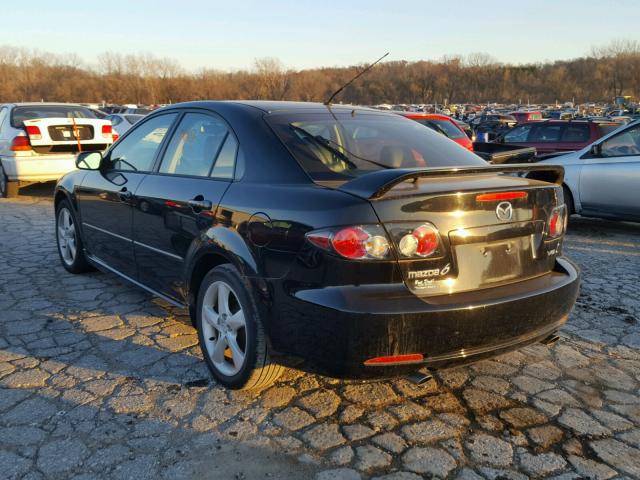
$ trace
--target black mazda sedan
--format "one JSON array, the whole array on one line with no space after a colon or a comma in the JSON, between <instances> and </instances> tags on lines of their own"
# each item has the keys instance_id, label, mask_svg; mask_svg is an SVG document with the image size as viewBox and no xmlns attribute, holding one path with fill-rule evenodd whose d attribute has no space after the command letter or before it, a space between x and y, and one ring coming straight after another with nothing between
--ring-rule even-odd
<instances>
[{"instance_id":1,"label":"black mazda sedan","mask_svg":"<svg viewBox=\"0 0 640 480\"><path fill-rule=\"evenodd\" d=\"M189 308L206 362L218 382L232 388L261 388L273 382L288 364L338 377L380 377L463 364L551 338L566 320L578 294L578 270L561 252L567 214L562 195L562 168L532 165L492 166L450 140L417 123L394 114L360 108L303 103L257 102L195 102L174 105L154 112L135 125L104 154L88 151L77 156L78 169L59 180L55 193L57 244L63 266L75 274L95 267L112 273L178 306Z\"/></svg>"}]
</instances>

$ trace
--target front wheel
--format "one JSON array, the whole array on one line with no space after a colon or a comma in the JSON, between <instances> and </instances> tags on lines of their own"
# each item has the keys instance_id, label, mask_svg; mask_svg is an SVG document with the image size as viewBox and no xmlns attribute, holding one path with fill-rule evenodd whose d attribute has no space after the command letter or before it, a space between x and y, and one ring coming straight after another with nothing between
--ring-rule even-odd
<instances>
[{"instance_id":1,"label":"front wheel","mask_svg":"<svg viewBox=\"0 0 640 480\"><path fill-rule=\"evenodd\" d=\"M251 286L232 265L221 265L211 270L202 281L198 296L196 322L201 349L206 363L214 376L225 387L244 390L265 388L273 383L285 371L283 367L271 361L263 325L251 293Z\"/></svg>"},{"instance_id":2,"label":"front wheel","mask_svg":"<svg viewBox=\"0 0 640 480\"><path fill-rule=\"evenodd\" d=\"M82 239L80 233L74 213L68 201L63 199L56 207L56 237L59 256L64 268L71 273L82 273L92 269L85 256Z\"/></svg>"}]
</instances>

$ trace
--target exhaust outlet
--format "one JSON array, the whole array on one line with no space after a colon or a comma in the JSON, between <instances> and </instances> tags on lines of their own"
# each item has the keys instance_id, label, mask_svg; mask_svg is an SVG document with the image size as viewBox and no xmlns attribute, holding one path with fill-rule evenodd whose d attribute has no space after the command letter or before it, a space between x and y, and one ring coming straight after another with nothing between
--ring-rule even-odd
<instances>
[{"instance_id":1,"label":"exhaust outlet","mask_svg":"<svg viewBox=\"0 0 640 480\"><path fill-rule=\"evenodd\" d=\"M425 385L432 380L433 380L433 376L429 373L417 371L407 376L407 380L416 385L421 386Z\"/></svg>"},{"instance_id":2,"label":"exhaust outlet","mask_svg":"<svg viewBox=\"0 0 640 480\"><path fill-rule=\"evenodd\" d=\"M551 346L557 342L561 338L556 334L552 334L547 337L540 342L543 344L549 346Z\"/></svg>"}]
</instances>

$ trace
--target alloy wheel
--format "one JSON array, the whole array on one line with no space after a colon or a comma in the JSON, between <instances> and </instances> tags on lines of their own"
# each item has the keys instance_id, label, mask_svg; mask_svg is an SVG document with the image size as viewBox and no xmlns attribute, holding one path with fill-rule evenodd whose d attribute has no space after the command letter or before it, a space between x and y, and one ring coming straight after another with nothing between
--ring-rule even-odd
<instances>
[{"instance_id":1,"label":"alloy wheel","mask_svg":"<svg viewBox=\"0 0 640 480\"><path fill-rule=\"evenodd\" d=\"M241 370L245 362L247 345L245 315L237 296L229 284L223 281L216 281L209 286L204 295L202 306L202 325L205 350L217 370L225 376L234 376Z\"/></svg>"},{"instance_id":2,"label":"alloy wheel","mask_svg":"<svg viewBox=\"0 0 640 480\"><path fill-rule=\"evenodd\" d=\"M58 214L57 234L58 244L63 261L70 266L74 263L77 252L77 234L74 221L70 211L66 207L62 207Z\"/></svg>"}]
</instances>

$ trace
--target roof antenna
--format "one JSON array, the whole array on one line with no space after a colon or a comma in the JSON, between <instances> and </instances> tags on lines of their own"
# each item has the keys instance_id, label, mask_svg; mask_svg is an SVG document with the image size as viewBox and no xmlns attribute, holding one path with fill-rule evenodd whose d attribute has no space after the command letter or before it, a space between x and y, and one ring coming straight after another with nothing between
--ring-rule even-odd
<instances>
[{"instance_id":1,"label":"roof antenna","mask_svg":"<svg viewBox=\"0 0 640 480\"><path fill-rule=\"evenodd\" d=\"M361 76L368 71L382 60L389 55L389 51L377 60L365 68L354 77L337 90L331 96L323 105L330 105L333 99L343 90L353 82Z\"/></svg>"}]
</instances>

